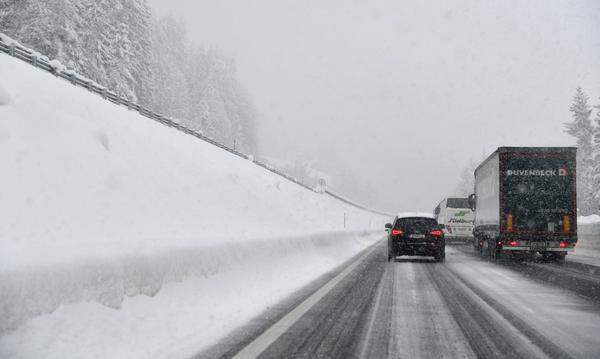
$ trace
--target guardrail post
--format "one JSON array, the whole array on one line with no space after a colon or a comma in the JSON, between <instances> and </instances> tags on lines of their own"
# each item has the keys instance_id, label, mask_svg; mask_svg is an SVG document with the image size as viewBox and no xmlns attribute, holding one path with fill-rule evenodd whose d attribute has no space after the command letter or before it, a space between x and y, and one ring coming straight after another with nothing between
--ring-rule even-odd
<instances>
[{"instance_id":1,"label":"guardrail post","mask_svg":"<svg viewBox=\"0 0 600 359\"><path fill-rule=\"evenodd\" d=\"M102 97L106 99L107 97L107 90L106 88L102 88Z\"/></svg>"},{"instance_id":2,"label":"guardrail post","mask_svg":"<svg viewBox=\"0 0 600 359\"><path fill-rule=\"evenodd\" d=\"M13 43L12 42L9 46L9 53L11 56L15 56L15 44Z\"/></svg>"},{"instance_id":3,"label":"guardrail post","mask_svg":"<svg viewBox=\"0 0 600 359\"><path fill-rule=\"evenodd\" d=\"M33 54L31 57L31 62L34 67L37 67L38 58L37 55Z\"/></svg>"}]
</instances>

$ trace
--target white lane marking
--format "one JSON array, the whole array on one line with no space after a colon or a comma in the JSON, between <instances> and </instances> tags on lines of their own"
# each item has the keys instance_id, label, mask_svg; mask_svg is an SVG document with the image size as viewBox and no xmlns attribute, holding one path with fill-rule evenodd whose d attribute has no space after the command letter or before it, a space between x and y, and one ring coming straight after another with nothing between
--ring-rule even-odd
<instances>
[{"instance_id":1,"label":"white lane marking","mask_svg":"<svg viewBox=\"0 0 600 359\"><path fill-rule=\"evenodd\" d=\"M369 341L379 309L383 291L383 289L387 282L387 278L389 271L389 266L385 266L385 271L379 284L376 297L375 305L369 323L367 333L366 333L361 352L359 358L367 358L367 351L369 348Z\"/></svg>"},{"instance_id":2,"label":"white lane marking","mask_svg":"<svg viewBox=\"0 0 600 359\"><path fill-rule=\"evenodd\" d=\"M378 241L370 250L357 260L346 268L300 304L245 347L232 358L237 359L255 358L263 352L284 333L301 317L325 296L340 282L349 274L375 250L379 243Z\"/></svg>"}]
</instances>

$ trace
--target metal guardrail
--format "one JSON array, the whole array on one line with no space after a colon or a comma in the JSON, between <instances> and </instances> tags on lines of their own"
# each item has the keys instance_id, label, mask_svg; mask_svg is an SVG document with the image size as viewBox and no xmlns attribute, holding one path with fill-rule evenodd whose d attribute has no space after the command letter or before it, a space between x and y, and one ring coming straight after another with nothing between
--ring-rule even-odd
<instances>
[{"instance_id":1,"label":"metal guardrail","mask_svg":"<svg viewBox=\"0 0 600 359\"><path fill-rule=\"evenodd\" d=\"M155 112L129 100L87 78L80 75L73 71L57 65L60 63L51 61L46 57L14 42L7 44L0 39L0 53L5 53L28 63L40 69L44 70L68 81L74 85L82 87L101 96L107 100L119 105L123 105L129 109L137 111L140 115L154 120L218 147L234 155L253 162L255 164L304 188L314 192L327 194L337 199L355 207L378 214L385 215L390 215L390 214L369 208L354 202L340 195L327 190L323 192L309 186L281 171L248 155L231 148L201 133L188 128L176 122L170 118Z\"/></svg>"},{"instance_id":2,"label":"metal guardrail","mask_svg":"<svg viewBox=\"0 0 600 359\"><path fill-rule=\"evenodd\" d=\"M335 193L330 190L325 190L324 193L329 195L341 201L351 205L358 208L377 214L387 216L393 217L393 215L392 214L373 209L363 205L359 204L348 199L343 197L342 195Z\"/></svg>"}]
</instances>

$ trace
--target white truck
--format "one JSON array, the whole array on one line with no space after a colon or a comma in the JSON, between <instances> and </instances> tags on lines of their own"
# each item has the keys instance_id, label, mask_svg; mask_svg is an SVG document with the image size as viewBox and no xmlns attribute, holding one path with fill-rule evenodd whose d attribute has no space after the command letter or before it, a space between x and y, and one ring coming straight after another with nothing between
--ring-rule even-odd
<instances>
[{"instance_id":1,"label":"white truck","mask_svg":"<svg viewBox=\"0 0 600 359\"><path fill-rule=\"evenodd\" d=\"M451 242L469 242L473 240L474 213L469 205L468 198L456 197L444 198L434 209L434 214L440 226L443 230L445 235L446 241Z\"/></svg>"}]
</instances>

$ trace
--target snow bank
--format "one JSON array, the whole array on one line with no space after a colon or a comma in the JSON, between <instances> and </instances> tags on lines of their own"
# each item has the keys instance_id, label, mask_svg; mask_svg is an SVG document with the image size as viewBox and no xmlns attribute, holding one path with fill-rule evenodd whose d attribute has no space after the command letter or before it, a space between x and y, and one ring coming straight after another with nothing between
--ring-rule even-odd
<instances>
[{"instance_id":1,"label":"snow bank","mask_svg":"<svg viewBox=\"0 0 600 359\"><path fill-rule=\"evenodd\" d=\"M578 217L578 243L575 252L577 254L581 254L589 256L600 257L600 216L596 215L591 215L589 216L582 216Z\"/></svg>"},{"instance_id":2,"label":"snow bank","mask_svg":"<svg viewBox=\"0 0 600 359\"><path fill-rule=\"evenodd\" d=\"M584 224L584 225L587 224L600 223L600 215L594 214L587 216L579 216L577 220L579 225Z\"/></svg>"},{"instance_id":3,"label":"snow bank","mask_svg":"<svg viewBox=\"0 0 600 359\"><path fill-rule=\"evenodd\" d=\"M328 251L335 253L341 242L351 248L365 238L370 238L373 232L328 232L317 234L292 237L285 237L239 242L231 240L218 245L185 247L147 255L141 254L129 254L108 258L78 261L57 265L35 266L24 267L8 272L0 272L0 301L3 305L0 332L15 328L25 320L39 314L52 312L62 304L84 301L95 301L114 309L119 309L125 297L140 295L154 296L165 283L182 281L188 277L206 278L240 265L251 267L258 261L267 261L271 258L284 258L293 254L307 255L311 252ZM249 280L253 280L252 274L244 276ZM381 230L376 235L381 238ZM42 297L36 293L43 293Z\"/></svg>"},{"instance_id":4,"label":"snow bank","mask_svg":"<svg viewBox=\"0 0 600 359\"><path fill-rule=\"evenodd\" d=\"M0 106L4 106L10 104L10 97L7 91L5 90L4 89L0 83Z\"/></svg>"},{"instance_id":5,"label":"snow bank","mask_svg":"<svg viewBox=\"0 0 600 359\"><path fill-rule=\"evenodd\" d=\"M226 282L217 283L228 288L241 283L256 299L242 317L220 317L220 327L230 328L257 313L257 305L271 303L366 247L374 238L356 230L372 229L380 233L387 218L357 209L326 195L314 193L216 147L150 120L6 55L0 54L0 79L10 101L0 108L0 162L3 166L0 187L8 190L0 192L0 342L0 356L50 357L52 353L76 353L96 337L118 332L122 321L130 320L136 303L143 303L136 319L155 318L155 323L146 328L127 327L138 336L157 337L155 347L163 345L160 339L184 340L186 331L172 330L178 319L154 316L172 310L168 296L186 301L182 293L208 287L219 277ZM192 310L197 310L194 319L195 341L211 340L226 332L204 328L210 316L217 318L228 309L213 315L210 304L222 294L216 288L214 296L197 292ZM293 279L289 284L272 277L275 287L266 289L260 279L268 275ZM92 326L104 315L110 317L97 334ZM223 308L239 305L239 291ZM49 352L27 352L37 344ZM268 291L264 298L251 290L255 288ZM99 350L110 350L111 345L102 342ZM145 338L135 343L140 346L150 345ZM236 279L225 273L244 275ZM171 290L158 300L165 288Z\"/></svg>"},{"instance_id":6,"label":"snow bank","mask_svg":"<svg viewBox=\"0 0 600 359\"><path fill-rule=\"evenodd\" d=\"M333 232L290 238L275 238L242 243L232 242L206 248L181 249L152 256L122 257L111 260L88 262L72 266L58 266L23 270L8 277L1 277L0 300L11 315L3 325L15 324L37 311L48 314L36 316L0 338L0 357L60 357L67 353L72 357L154 357L166 356L171 350L184 351L187 356L195 353L283 298L292 291L339 264L381 237L364 233ZM45 293L44 298L34 295L36 291ZM23 296L31 299L23 301Z\"/></svg>"},{"instance_id":7,"label":"snow bank","mask_svg":"<svg viewBox=\"0 0 600 359\"><path fill-rule=\"evenodd\" d=\"M10 105L0 107L0 130L11 134L0 145L0 158L4 166L0 186L13 190L0 192L0 259L0 270L10 270L21 266L66 263L87 258L110 258L123 253L146 254L195 245L220 244L225 238L240 241L343 229L345 219L346 229L380 228L385 218L355 208L328 196L309 191L226 151L148 119L59 79L34 69L29 65L2 54L0 58L0 76L3 86L13 99Z\"/></svg>"}]
</instances>

